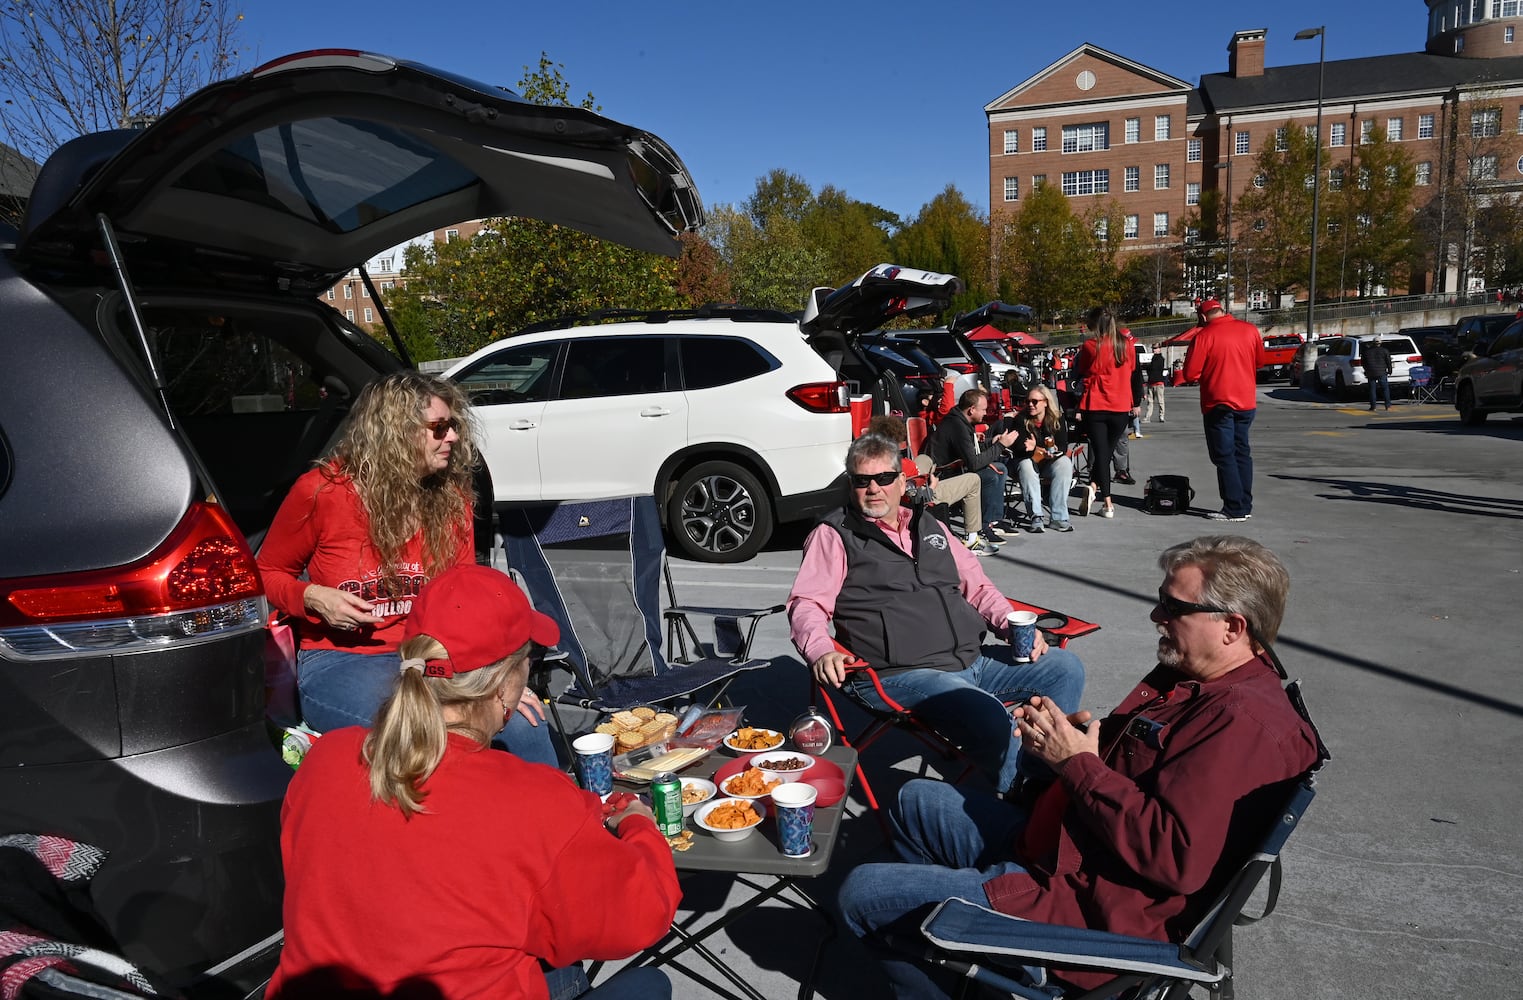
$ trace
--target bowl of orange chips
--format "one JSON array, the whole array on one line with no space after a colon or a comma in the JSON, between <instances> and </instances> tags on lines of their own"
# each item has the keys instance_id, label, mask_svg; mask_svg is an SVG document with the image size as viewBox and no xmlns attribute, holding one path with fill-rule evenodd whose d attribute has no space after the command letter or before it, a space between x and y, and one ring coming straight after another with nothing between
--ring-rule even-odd
<instances>
[{"instance_id":1,"label":"bowl of orange chips","mask_svg":"<svg viewBox=\"0 0 1523 1000\"><path fill-rule=\"evenodd\" d=\"M783 734L777 731L758 727L742 727L729 735L723 741L725 746L738 754L743 754L775 749L781 746L784 740Z\"/></svg>"},{"instance_id":2,"label":"bowl of orange chips","mask_svg":"<svg viewBox=\"0 0 1523 1000\"><path fill-rule=\"evenodd\" d=\"M766 800L774 788L783 783L783 779L777 776L770 776L755 767L748 767L743 770L727 777L718 783L720 793L731 798L751 800L759 803L758 809L764 809Z\"/></svg>"},{"instance_id":3,"label":"bowl of orange chips","mask_svg":"<svg viewBox=\"0 0 1523 1000\"><path fill-rule=\"evenodd\" d=\"M722 842L736 842L746 839L761 822L761 814L755 803L746 799L722 798L700 805L693 817L696 824Z\"/></svg>"}]
</instances>

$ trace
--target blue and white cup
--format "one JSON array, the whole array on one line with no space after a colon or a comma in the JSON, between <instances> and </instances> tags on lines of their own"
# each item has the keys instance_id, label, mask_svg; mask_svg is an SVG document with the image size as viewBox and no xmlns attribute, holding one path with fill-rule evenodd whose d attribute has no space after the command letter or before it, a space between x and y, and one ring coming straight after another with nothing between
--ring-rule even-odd
<instances>
[{"instance_id":1,"label":"blue and white cup","mask_svg":"<svg viewBox=\"0 0 1523 1000\"><path fill-rule=\"evenodd\" d=\"M612 751L615 737L602 733L591 733L575 739L572 744L583 789L603 797L611 793L613 780L612 767Z\"/></svg>"},{"instance_id":2,"label":"blue and white cup","mask_svg":"<svg viewBox=\"0 0 1523 1000\"><path fill-rule=\"evenodd\" d=\"M812 836L814 811L818 790L805 782L793 782L780 785L772 790L771 794L782 853L789 857L806 857L813 851Z\"/></svg>"},{"instance_id":3,"label":"blue and white cup","mask_svg":"<svg viewBox=\"0 0 1523 1000\"><path fill-rule=\"evenodd\" d=\"M1015 663L1030 663L1033 658L1037 618L1036 613L1029 611L1012 611L1007 617L1007 628L1009 643L1013 650Z\"/></svg>"}]
</instances>

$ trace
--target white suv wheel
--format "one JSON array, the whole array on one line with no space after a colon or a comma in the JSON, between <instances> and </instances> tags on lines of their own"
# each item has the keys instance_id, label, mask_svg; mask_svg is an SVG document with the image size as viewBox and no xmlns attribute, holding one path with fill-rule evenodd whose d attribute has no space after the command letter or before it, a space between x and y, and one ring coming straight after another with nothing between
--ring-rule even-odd
<instances>
[{"instance_id":1,"label":"white suv wheel","mask_svg":"<svg viewBox=\"0 0 1523 1000\"><path fill-rule=\"evenodd\" d=\"M667 525L674 544L685 555L696 560L712 562L734 562L749 558L758 551L771 534L773 518L769 501L759 482L743 468L723 461L703 462L684 473L677 483L668 506Z\"/></svg>"}]
</instances>

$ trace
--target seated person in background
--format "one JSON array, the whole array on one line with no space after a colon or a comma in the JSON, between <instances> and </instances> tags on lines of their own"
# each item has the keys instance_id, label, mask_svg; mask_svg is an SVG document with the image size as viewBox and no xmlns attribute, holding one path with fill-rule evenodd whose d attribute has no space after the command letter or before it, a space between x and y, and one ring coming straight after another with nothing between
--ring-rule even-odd
<instances>
[{"instance_id":1,"label":"seated person in background","mask_svg":"<svg viewBox=\"0 0 1523 1000\"><path fill-rule=\"evenodd\" d=\"M961 461L961 471L976 473L981 480L983 533L988 541L999 543L1002 531L1014 531L1014 526L1005 520L1005 502L1006 467L998 460L1003 450L1013 443L1016 436L1013 430L998 434L983 447L978 442L973 426L985 420L988 410L988 392L982 389L970 389L963 393L954 409L946 415L926 443L927 451L938 467Z\"/></svg>"},{"instance_id":2,"label":"seated person in background","mask_svg":"<svg viewBox=\"0 0 1523 1000\"><path fill-rule=\"evenodd\" d=\"M844 882L839 899L849 927L877 951L898 998L946 997L956 977L887 948L882 935L896 933L918 939L918 925L934 905L950 897L964 898L1025 919L1176 941L1203 915L1191 908L1217 893L1271 823L1288 784L1319 761L1319 739L1286 695L1262 645L1278 635L1290 576L1274 554L1254 540L1232 536L1207 536L1174 546L1159 557L1165 576L1151 618L1159 631L1158 664L1105 721L1082 729L1090 713L1072 713L1044 698L1016 711L1027 752L1048 764L1059 777L1027 809L939 782L914 780L903 787L894 813L895 849L910 863L861 865ZM1071 971L1062 977L1085 988L1105 982L1107 975Z\"/></svg>"},{"instance_id":3,"label":"seated person in background","mask_svg":"<svg viewBox=\"0 0 1523 1000\"><path fill-rule=\"evenodd\" d=\"M1073 465L1067 454L1068 430L1054 392L1042 383L1035 383L1026 393L1020 415L1016 419L1017 439L1011 448L1032 532L1041 533L1048 522L1055 531L1068 532L1073 530L1069 521L1068 498L1073 482ZM1048 480L1047 507L1044 512L1041 485L1043 479Z\"/></svg>"},{"instance_id":4,"label":"seated person in background","mask_svg":"<svg viewBox=\"0 0 1523 1000\"><path fill-rule=\"evenodd\" d=\"M534 611L510 578L488 566L464 565L445 570L423 587L404 626L400 670L371 730L353 726L330 731L315 742L292 781L282 811L281 851L285 871L284 948L267 994L274 1000L297 1000L344 995L527 998L585 996L637 1000L670 996L670 983L659 969L630 969L588 993L579 960L618 960L636 953L667 935L681 895L670 850L647 808L636 800L606 819L598 796L578 789L563 772L486 748L517 703L529 671L531 644L552 645L560 638L554 621Z\"/></svg>"},{"instance_id":5,"label":"seated person in background","mask_svg":"<svg viewBox=\"0 0 1523 1000\"><path fill-rule=\"evenodd\" d=\"M932 467L922 472L921 464L932 464L927 457L925 463L918 462L921 457L908 454L908 436L904 419L891 415L879 415L870 420L867 431L899 442L901 449L901 467L907 479L918 480L923 473L928 479L928 486L907 488L904 501L909 504L950 504L961 500L965 546L976 555L982 556L998 551L999 547L981 535L981 484L978 476L970 472L941 478L936 476Z\"/></svg>"},{"instance_id":6,"label":"seated person in background","mask_svg":"<svg viewBox=\"0 0 1523 1000\"><path fill-rule=\"evenodd\" d=\"M1018 772L1019 741L1005 705L1041 695L1074 712L1085 681L1082 662L1067 650L1047 648L1039 631L1032 663L1013 664L1008 646L984 654L980 642L985 631L1006 637L1009 604L965 547L923 507L901 507L905 485L896 441L867 433L851 444L846 460L849 494L845 507L826 516L805 540L802 562L787 604L793 642L820 684L847 686L863 701L885 708L870 679L848 666L849 657L834 648L830 630L852 654L877 671L886 692L968 753L1001 793L1010 788Z\"/></svg>"}]
</instances>

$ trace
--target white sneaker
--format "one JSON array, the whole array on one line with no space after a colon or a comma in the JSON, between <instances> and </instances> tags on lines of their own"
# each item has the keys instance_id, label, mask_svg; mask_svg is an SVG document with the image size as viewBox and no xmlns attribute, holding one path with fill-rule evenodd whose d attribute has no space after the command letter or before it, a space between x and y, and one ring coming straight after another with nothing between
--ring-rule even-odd
<instances>
[{"instance_id":1,"label":"white sneaker","mask_svg":"<svg viewBox=\"0 0 1523 1000\"><path fill-rule=\"evenodd\" d=\"M969 534L964 539L965 548L974 555L980 557L992 554L998 551L998 547L987 541L978 534Z\"/></svg>"},{"instance_id":2,"label":"white sneaker","mask_svg":"<svg viewBox=\"0 0 1523 1000\"><path fill-rule=\"evenodd\" d=\"M1080 497L1078 513L1079 516L1089 516L1094 500L1096 489L1094 484L1090 482L1085 488Z\"/></svg>"}]
</instances>

